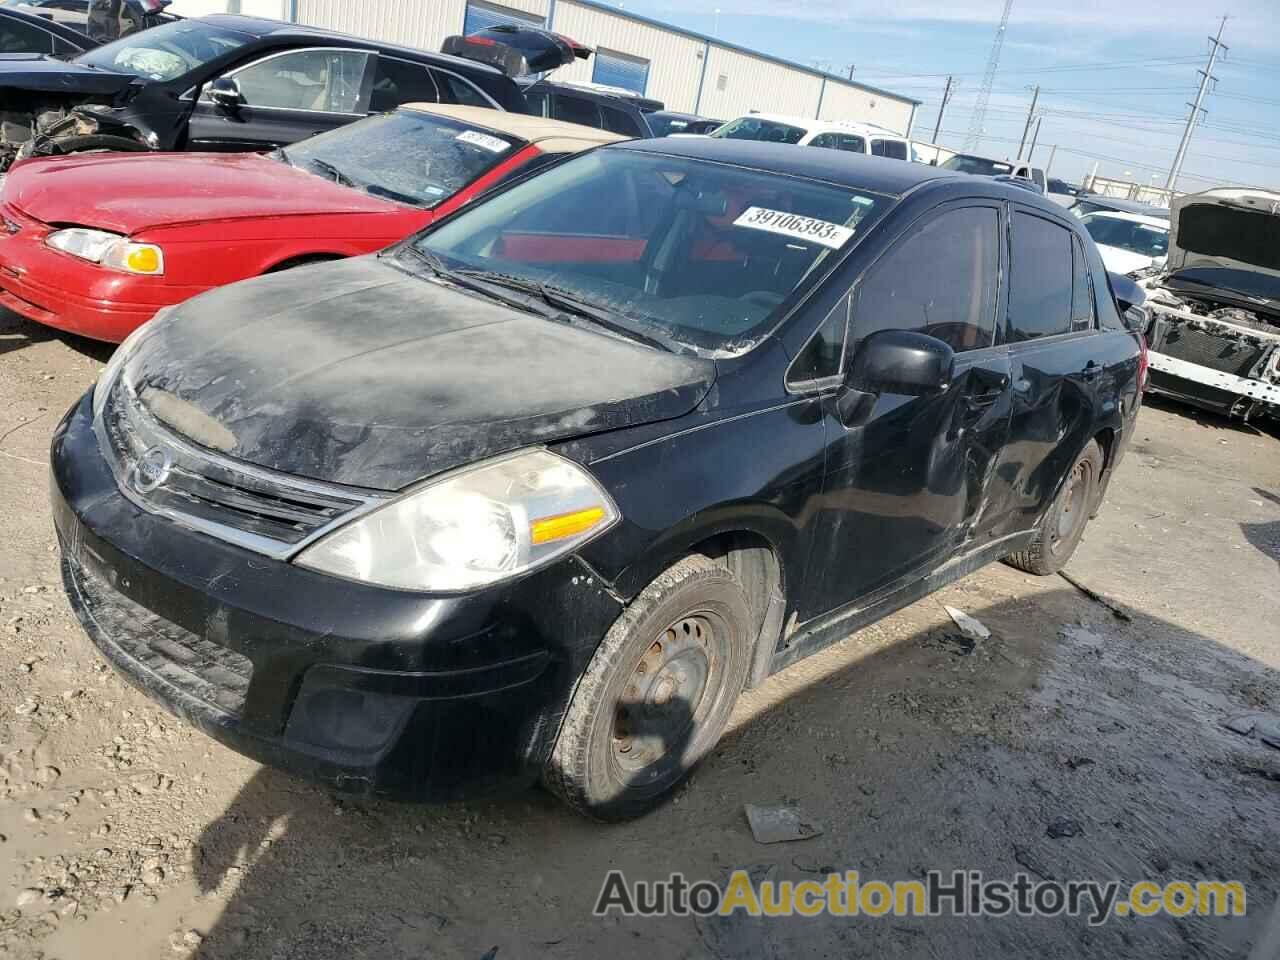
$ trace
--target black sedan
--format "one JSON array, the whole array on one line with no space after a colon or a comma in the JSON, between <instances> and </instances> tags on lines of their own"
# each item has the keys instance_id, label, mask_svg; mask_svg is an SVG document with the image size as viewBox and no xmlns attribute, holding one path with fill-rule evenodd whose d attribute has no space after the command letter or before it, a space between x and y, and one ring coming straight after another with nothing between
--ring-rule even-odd
<instances>
[{"instance_id":1,"label":"black sedan","mask_svg":"<svg viewBox=\"0 0 1280 960\"><path fill-rule=\"evenodd\" d=\"M442 800L478 786L541 780L581 812L611 820L647 810L715 746L741 689L998 558L1035 574L1052 574L1070 559L1131 438L1146 369L1141 339L1126 328L1099 254L1079 222L1037 195L992 181L879 158L740 141L689 138L633 141L583 154L505 187L383 254L302 268L216 290L166 311L131 337L54 433L51 483L66 591L93 643L128 679L214 737L258 759L358 793Z\"/></svg>"},{"instance_id":2,"label":"black sedan","mask_svg":"<svg viewBox=\"0 0 1280 960\"><path fill-rule=\"evenodd\" d=\"M220 15L167 23L89 51L69 63L32 55L0 56L0 88L4 93L5 134L0 135L0 172L27 142L26 153L50 154L91 149L143 149L258 150L278 147L407 102L461 103L523 113L525 100L514 80L497 67L459 57L421 51L280 22L239 16Z\"/></svg>"}]
</instances>

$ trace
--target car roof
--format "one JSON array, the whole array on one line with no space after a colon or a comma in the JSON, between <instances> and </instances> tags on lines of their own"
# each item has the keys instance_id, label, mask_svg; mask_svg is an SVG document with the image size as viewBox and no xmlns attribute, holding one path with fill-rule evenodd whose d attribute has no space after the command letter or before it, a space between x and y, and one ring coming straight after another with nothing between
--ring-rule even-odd
<instances>
[{"instance_id":1,"label":"car roof","mask_svg":"<svg viewBox=\"0 0 1280 960\"><path fill-rule=\"evenodd\" d=\"M1086 213L1082 216L1089 219L1102 218L1143 224L1151 226L1168 228L1170 224L1169 219L1156 216L1135 213L1127 211L1098 210Z\"/></svg>"},{"instance_id":2,"label":"car roof","mask_svg":"<svg viewBox=\"0 0 1280 960\"><path fill-rule=\"evenodd\" d=\"M655 154L678 156L755 168L766 171L829 182L857 189L892 195L900 195L923 183L936 180L965 182L976 179L932 166L885 158L829 149L745 140L735 140L706 137L667 137L658 139L628 141L610 149L633 149Z\"/></svg>"},{"instance_id":3,"label":"car roof","mask_svg":"<svg viewBox=\"0 0 1280 960\"><path fill-rule=\"evenodd\" d=\"M1075 199L1075 203L1088 203L1108 210L1128 212L1167 217L1169 216L1168 208L1142 202L1119 198L1115 198L1097 194L1081 193Z\"/></svg>"},{"instance_id":4,"label":"car roof","mask_svg":"<svg viewBox=\"0 0 1280 960\"><path fill-rule=\"evenodd\" d=\"M399 108L445 117L482 128L514 136L537 145L546 152L577 152L598 145L621 141L627 137L608 131L538 116L498 111L482 107L433 103L408 103Z\"/></svg>"},{"instance_id":5,"label":"car roof","mask_svg":"<svg viewBox=\"0 0 1280 960\"><path fill-rule=\"evenodd\" d=\"M502 77L506 76L499 68L479 61L358 36L336 31L278 20L234 14L212 14L192 19L206 21L262 39L267 37L284 38L341 40L352 45L394 54L411 59L443 64L451 64L479 73L488 73Z\"/></svg>"},{"instance_id":6,"label":"car roof","mask_svg":"<svg viewBox=\"0 0 1280 960\"><path fill-rule=\"evenodd\" d=\"M760 112L755 112L739 116L734 119L758 119L766 121L785 124L805 129L810 134L829 132L852 132L867 136L905 140L906 136L876 125L855 121L819 119L790 115Z\"/></svg>"}]
</instances>

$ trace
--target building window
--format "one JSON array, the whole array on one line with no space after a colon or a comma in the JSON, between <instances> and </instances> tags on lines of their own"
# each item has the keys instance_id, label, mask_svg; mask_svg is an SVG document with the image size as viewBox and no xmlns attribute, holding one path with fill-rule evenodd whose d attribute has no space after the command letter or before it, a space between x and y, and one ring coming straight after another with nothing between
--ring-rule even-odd
<instances>
[{"instance_id":1,"label":"building window","mask_svg":"<svg viewBox=\"0 0 1280 960\"><path fill-rule=\"evenodd\" d=\"M720 74L717 80L716 87L717 91L725 91L727 87L728 76L725 74Z\"/></svg>"},{"instance_id":2,"label":"building window","mask_svg":"<svg viewBox=\"0 0 1280 960\"><path fill-rule=\"evenodd\" d=\"M639 94L644 94L646 90L650 63L646 60L598 47L594 57L593 82L629 90Z\"/></svg>"},{"instance_id":3,"label":"building window","mask_svg":"<svg viewBox=\"0 0 1280 960\"><path fill-rule=\"evenodd\" d=\"M497 25L532 26L541 27L545 26L545 19L541 16L483 0L469 0L466 6L463 32L465 36Z\"/></svg>"}]
</instances>

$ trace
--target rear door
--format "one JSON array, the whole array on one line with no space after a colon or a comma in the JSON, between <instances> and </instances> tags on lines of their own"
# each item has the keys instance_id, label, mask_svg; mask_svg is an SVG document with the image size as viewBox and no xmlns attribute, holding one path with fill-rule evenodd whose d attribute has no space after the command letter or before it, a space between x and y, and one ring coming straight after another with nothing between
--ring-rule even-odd
<instances>
[{"instance_id":1,"label":"rear door","mask_svg":"<svg viewBox=\"0 0 1280 960\"><path fill-rule=\"evenodd\" d=\"M851 293L846 367L864 338L881 329L905 329L927 334L947 342L956 353L955 379L948 391L925 397L881 393L867 420L846 426L837 415L835 393L826 398L826 477L802 606L805 619L886 589L908 574L936 565L968 545L981 512L991 472L1005 442L1009 415L1009 357L994 335L1001 297L1003 210L996 201L963 200L942 205L918 218L867 271Z\"/></svg>"},{"instance_id":2,"label":"rear door","mask_svg":"<svg viewBox=\"0 0 1280 960\"><path fill-rule=\"evenodd\" d=\"M344 48L309 47L273 53L228 71L222 75L237 82L244 101L237 107L225 108L212 101L207 83L196 102L189 124L187 149L225 151L264 150L286 145L351 122L368 113L376 55L367 51Z\"/></svg>"},{"instance_id":3,"label":"rear door","mask_svg":"<svg viewBox=\"0 0 1280 960\"><path fill-rule=\"evenodd\" d=\"M1030 529L1050 503L1062 478L1087 440L1094 420L1096 381L1103 372L1095 350L1097 326L1088 267L1081 244L1066 224L1042 211L1012 204L1009 237L1010 275L1008 309L999 333L1011 360L1012 400L1009 440L1000 455L987 508L979 527L993 537Z\"/></svg>"}]
</instances>

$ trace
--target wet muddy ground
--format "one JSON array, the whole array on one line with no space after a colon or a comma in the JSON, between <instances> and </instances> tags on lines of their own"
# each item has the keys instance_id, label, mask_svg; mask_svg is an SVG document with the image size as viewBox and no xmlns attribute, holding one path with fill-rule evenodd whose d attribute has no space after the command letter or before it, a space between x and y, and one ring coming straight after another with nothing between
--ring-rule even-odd
<instances>
[{"instance_id":1,"label":"wet muddy ground","mask_svg":"<svg viewBox=\"0 0 1280 960\"><path fill-rule=\"evenodd\" d=\"M579 819L541 792L432 809L343 799L250 762L192 731L130 689L98 661L62 598L45 487L47 437L64 410L92 381L109 351L0 315L0 856L0 958L331 958L716 957L1249 957L1280 892L1280 751L1222 725L1242 713L1280 713L1280 431L1265 433L1164 404L1144 408L1136 441L1069 572L1078 583L1115 601L1125 620L1060 577L1038 579L996 564L777 676L742 700L731 734L673 801L641 822L605 827ZM975 869L992 878L1233 879L1247 884L1250 913L1241 919L1116 919L1094 928L1083 919L792 919L594 918L590 912L607 870L620 867L634 881L673 873L719 881L741 866L777 879L809 879L852 868L865 879L914 879L931 869ZM751 837L742 804L796 804L825 829L813 839L763 846ZM993 636L971 645L958 636L944 603L980 619Z\"/></svg>"}]
</instances>

